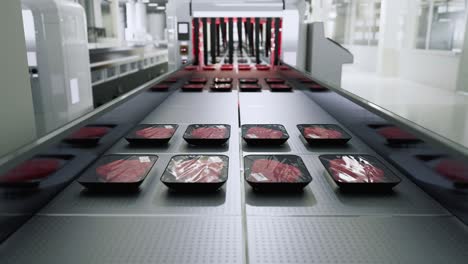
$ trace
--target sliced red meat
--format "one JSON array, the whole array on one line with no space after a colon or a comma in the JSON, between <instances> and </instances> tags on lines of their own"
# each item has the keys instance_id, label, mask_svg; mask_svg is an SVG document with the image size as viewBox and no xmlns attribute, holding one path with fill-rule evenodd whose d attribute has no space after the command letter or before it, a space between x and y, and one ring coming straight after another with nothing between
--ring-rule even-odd
<instances>
[{"instance_id":1,"label":"sliced red meat","mask_svg":"<svg viewBox=\"0 0 468 264\"><path fill-rule=\"evenodd\" d=\"M93 127L89 126L91 127L84 127L73 133L69 138L74 139L96 138L98 138L102 137L107 134L110 130L110 128L108 127Z\"/></svg>"},{"instance_id":2,"label":"sliced red meat","mask_svg":"<svg viewBox=\"0 0 468 264\"><path fill-rule=\"evenodd\" d=\"M152 163L150 162L142 162L138 159L128 160L119 159L119 160L114 161L96 168L96 172L104 182L136 182L141 180L145 175L148 169L151 167Z\"/></svg>"},{"instance_id":3,"label":"sliced red meat","mask_svg":"<svg viewBox=\"0 0 468 264\"><path fill-rule=\"evenodd\" d=\"M295 166L288 164L283 163L275 160L265 159L259 159L255 160L251 167L250 179L254 181L261 182L297 182L301 180L302 174L301 170Z\"/></svg>"},{"instance_id":4,"label":"sliced red meat","mask_svg":"<svg viewBox=\"0 0 468 264\"><path fill-rule=\"evenodd\" d=\"M257 84L242 84L238 87L240 87L240 89L253 89L253 90L257 89L261 89L261 87Z\"/></svg>"},{"instance_id":5,"label":"sliced red meat","mask_svg":"<svg viewBox=\"0 0 468 264\"><path fill-rule=\"evenodd\" d=\"M238 71L247 71L251 70L251 66L247 65L243 66L239 65L238 69L240 70Z\"/></svg>"},{"instance_id":6,"label":"sliced red meat","mask_svg":"<svg viewBox=\"0 0 468 264\"><path fill-rule=\"evenodd\" d=\"M245 137L248 138L252 138L271 139L278 139L283 137L283 132L278 130L263 127L257 126L259 127L252 127L247 130Z\"/></svg>"},{"instance_id":7,"label":"sliced red meat","mask_svg":"<svg viewBox=\"0 0 468 264\"><path fill-rule=\"evenodd\" d=\"M316 126L312 127L305 127L303 133L305 138L321 139L322 138L331 139L335 139L342 138L342 133L338 131L332 129L328 129L321 127Z\"/></svg>"},{"instance_id":8,"label":"sliced red meat","mask_svg":"<svg viewBox=\"0 0 468 264\"><path fill-rule=\"evenodd\" d=\"M214 71L215 69L215 67L211 66L205 66L204 65L203 70L208 71Z\"/></svg>"},{"instance_id":9,"label":"sliced red meat","mask_svg":"<svg viewBox=\"0 0 468 264\"><path fill-rule=\"evenodd\" d=\"M219 127L202 127L194 129L191 133L192 138L215 139L221 139L226 137L227 129L226 127L222 126Z\"/></svg>"},{"instance_id":10,"label":"sliced red meat","mask_svg":"<svg viewBox=\"0 0 468 264\"><path fill-rule=\"evenodd\" d=\"M274 83L276 84L272 84L271 83L270 88L274 90L277 89L283 90L284 89L291 89L291 87L289 85L285 84L278 84Z\"/></svg>"},{"instance_id":11,"label":"sliced red meat","mask_svg":"<svg viewBox=\"0 0 468 264\"><path fill-rule=\"evenodd\" d=\"M63 164L63 160L58 159L54 158L34 158L23 163L12 169L2 176L0 178L1 182L23 182L37 180L41 179L50 175L58 170Z\"/></svg>"},{"instance_id":12,"label":"sliced red meat","mask_svg":"<svg viewBox=\"0 0 468 264\"><path fill-rule=\"evenodd\" d=\"M332 174L333 178L340 182L349 183L377 183L385 181L385 175L384 171L376 167L364 160L358 160L353 157L348 156L344 156L339 159L334 159L329 162L329 167Z\"/></svg>"},{"instance_id":13,"label":"sliced red meat","mask_svg":"<svg viewBox=\"0 0 468 264\"><path fill-rule=\"evenodd\" d=\"M229 64L226 64L221 66L221 70L225 71L232 70L233 70L233 65Z\"/></svg>"},{"instance_id":14,"label":"sliced red meat","mask_svg":"<svg viewBox=\"0 0 468 264\"><path fill-rule=\"evenodd\" d=\"M175 178L178 182L192 182L190 183L199 182L207 183L212 182L219 182L224 167L224 163L222 159L218 157L208 157L204 158L197 158L186 160L173 160L172 165L169 171Z\"/></svg>"},{"instance_id":15,"label":"sliced red meat","mask_svg":"<svg viewBox=\"0 0 468 264\"><path fill-rule=\"evenodd\" d=\"M175 130L174 128L156 127L149 127L142 129L135 132L136 135L140 137L151 139L162 139L169 138L174 134Z\"/></svg>"},{"instance_id":16,"label":"sliced red meat","mask_svg":"<svg viewBox=\"0 0 468 264\"><path fill-rule=\"evenodd\" d=\"M387 139L410 140L417 140L417 138L413 135L397 127L393 126L389 126L387 127L379 128L377 131L378 133Z\"/></svg>"},{"instance_id":17,"label":"sliced red meat","mask_svg":"<svg viewBox=\"0 0 468 264\"><path fill-rule=\"evenodd\" d=\"M448 159L443 159L435 166L435 170L440 174L444 176L448 179L454 182L468 184L468 165L465 164L459 161Z\"/></svg>"}]
</instances>

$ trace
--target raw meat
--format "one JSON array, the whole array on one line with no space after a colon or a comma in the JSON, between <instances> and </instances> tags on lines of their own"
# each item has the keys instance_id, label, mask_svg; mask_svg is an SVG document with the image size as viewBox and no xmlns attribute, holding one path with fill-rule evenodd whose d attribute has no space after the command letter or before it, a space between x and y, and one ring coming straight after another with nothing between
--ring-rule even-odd
<instances>
[{"instance_id":1,"label":"raw meat","mask_svg":"<svg viewBox=\"0 0 468 264\"><path fill-rule=\"evenodd\" d=\"M453 182L460 183L468 184L468 166L459 161L447 159L443 159L435 166L435 170L440 174L453 181Z\"/></svg>"},{"instance_id":2,"label":"raw meat","mask_svg":"<svg viewBox=\"0 0 468 264\"><path fill-rule=\"evenodd\" d=\"M272 89L290 89L292 88L288 85L286 84L278 84L274 83L276 84L271 84L270 87Z\"/></svg>"},{"instance_id":3,"label":"raw meat","mask_svg":"<svg viewBox=\"0 0 468 264\"><path fill-rule=\"evenodd\" d=\"M218 157L208 157L204 158L195 158L187 160L173 160L171 165L169 171L175 178L178 182L201 182L205 183L214 182L218 182L220 179L222 171L224 167L224 163L222 159Z\"/></svg>"},{"instance_id":4,"label":"raw meat","mask_svg":"<svg viewBox=\"0 0 468 264\"><path fill-rule=\"evenodd\" d=\"M266 65L256 65L257 70L262 71L266 71L270 69L270 67Z\"/></svg>"},{"instance_id":5,"label":"raw meat","mask_svg":"<svg viewBox=\"0 0 468 264\"><path fill-rule=\"evenodd\" d=\"M275 160L265 159L259 159L254 161L253 165L251 167L250 179L254 181L261 182L297 182L301 180L302 174L301 170L295 166L288 164L283 163Z\"/></svg>"},{"instance_id":6,"label":"raw meat","mask_svg":"<svg viewBox=\"0 0 468 264\"><path fill-rule=\"evenodd\" d=\"M354 157L348 156L343 156L342 158L334 159L329 161L329 167L333 177L339 182L350 183L377 183L385 181L385 175L384 171L374 166L365 160L363 159L358 160Z\"/></svg>"},{"instance_id":7,"label":"raw meat","mask_svg":"<svg viewBox=\"0 0 468 264\"><path fill-rule=\"evenodd\" d=\"M111 128L107 127L83 127L71 135L69 138L75 139L94 138L99 138L103 136L109 132Z\"/></svg>"},{"instance_id":8,"label":"raw meat","mask_svg":"<svg viewBox=\"0 0 468 264\"><path fill-rule=\"evenodd\" d=\"M145 175L148 169L152 166L152 162L142 162L137 159L128 160L121 159L114 161L96 168L96 172L104 182L136 182L141 180Z\"/></svg>"},{"instance_id":9,"label":"raw meat","mask_svg":"<svg viewBox=\"0 0 468 264\"><path fill-rule=\"evenodd\" d=\"M211 66L205 66L204 65L203 70L208 71L214 71L215 69L215 67Z\"/></svg>"},{"instance_id":10,"label":"raw meat","mask_svg":"<svg viewBox=\"0 0 468 264\"><path fill-rule=\"evenodd\" d=\"M233 70L233 65L227 64L223 65L222 64L221 69L222 71L226 71Z\"/></svg>"},{"instance_id":11,"label":"raw meat","mask_svg":"<svg viewBox=\"0 0 468 264\"><path fill-rule=\"evenodd\" d=\"M143 129L142 129L135 132L136 135L140 137L151 139L159 139L170 138L176 130L174 128L156 127L148 127Z\"/></svg>"},{"instance_id":12,"label":"raw meat","mask_svg":"<svg viewBox=\"0 0 468 264\"><path fill-rule=\"evenodd\" d=\"M280 78L267 78L265 79L266 83L271 84L269 83L273 84L273 83L277 84L281 84L285 83L285 80Z\"/></svg>"},{"instance_id":13,"label":"raw meat","mask_svg":"<svg viewBox=\"0 0 468 264\"><path fill-rule=\"evenodd\" d=\"M55 172L61 167L63 161L59 159L49 158L36 158L27 161L14 168L2 176L0 180L4 182L22 182L36 180L46 177Z\"/></svg>"},{"instance_id":14,"label":"raw meat","mask_svg":"<svg viewBox=\"0 0 468 264\"><path fill-rule=\"evenodd\" d=\"M240 83L245 84L254 84L258 83L258 79L256 78L240 78L239 81Z\"/></svg>"},{"instance_id":15,"label":"raw meat","mask_svg":"<svg viewBox=\"0 0 468 264\"><path fill-rule=\"evenodd\" d=\"M271 139L277 139L282 138L284 134L281 131L263 127L252 127L247 130L245 137L248 138L252 138Z\"/></svg>"},{"instance_id":16,"label":"raw meat","mask_svg":"<svg viewBox=\"0 0 468 264\"><path fill-rule=\"evenodd\" d=\"M384 137L388 139L408 140L417 140L417 138L413 135L397 127L391 126L387 126L389 127L384 127L377 130L378 133Z\"/></svg>"},{"instance_id":17,"label":"raw meat","mask_svg":"<svg viewBox=\"0 0 468 264\"><path fill-rule=\"evenodd\" d=\"M257 90L262 88L257 84L241 84L240 87L240 89L253 89L253 90L257 89Z\"/></svg>"},{"instance_id":18,"label":"raw meat","mask_svg":"<svg viewBox=\"0 0 468 264\"><path fill-rule=\"evenodd\" d=\"M205 87L204 86L203 84L185 84L183 87L183 89L194 90L201 90Z\"/></svg>"},{"instance_id":19,"label":"raw meat","mask_svg":"<svg viewBox=\"0 0 468 264\"><path fill-rule=\"evenodd\" d=\"M342 133L338 131L321 127L315 126L317 127L305 127L303 133L305 138L324 139L324 138L329 139L335 139L342 138Z\"/></svg>"},{"instance_id":20,"label":"raw meat","mask_svg":"<svg viewBox=\"0 0 468 264\"><path fill-rule=\"evenodd\" d=\"M202 127L194 129L191 133L192 138L215 139L221 139L226 137L226 133L227 131L226 127L222 126L218 126L216 127Z\"/></svg>"}]
</instances>

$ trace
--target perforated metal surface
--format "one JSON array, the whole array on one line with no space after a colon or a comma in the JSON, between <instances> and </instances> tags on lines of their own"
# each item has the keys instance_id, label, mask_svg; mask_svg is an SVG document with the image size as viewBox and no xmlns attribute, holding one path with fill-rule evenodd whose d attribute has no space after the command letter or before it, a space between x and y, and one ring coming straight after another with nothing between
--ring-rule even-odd
<instances>
[{"instance_id":1,"label":"perforated metal surface","mask_svg":"<svg viewBox=\"0 0 468 264\"><path fill-rule=\"evenodd\" d=\"M465 263L468 258L468 229L453 217L249 217L247 227L249 246L249 257L250 263L345 263Z\"/></svg>"},{"instance_id":2,"label":"perforated metal surface","mask_svg":"<svg viewBox=\"0 0 468 264\"><path fill-rule=\"evenodd\" d=\"M0 246L1 264L40 263L71 263L103 264L128 263L140 264L147 263L173 263L206 264L243 263L242 232L240 217L134 217L41 217L36 217L28 223L6 243Z\"/></svg>"}]
</instances>

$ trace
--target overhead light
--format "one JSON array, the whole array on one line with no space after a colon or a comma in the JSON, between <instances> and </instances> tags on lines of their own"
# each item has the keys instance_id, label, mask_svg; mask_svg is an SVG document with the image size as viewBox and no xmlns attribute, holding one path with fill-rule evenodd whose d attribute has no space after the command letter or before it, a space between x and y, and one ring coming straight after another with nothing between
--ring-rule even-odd
<instances>
[{"instance_id":1,"label":"overhead light","mask_svg":"<svg viewBox=\"0 0 468 264\"><path fill-rule=\"evenodd\" d=\"M149 3L148 6L151 7L158 7L158 3Z\"/></svg>"}]
</instances>

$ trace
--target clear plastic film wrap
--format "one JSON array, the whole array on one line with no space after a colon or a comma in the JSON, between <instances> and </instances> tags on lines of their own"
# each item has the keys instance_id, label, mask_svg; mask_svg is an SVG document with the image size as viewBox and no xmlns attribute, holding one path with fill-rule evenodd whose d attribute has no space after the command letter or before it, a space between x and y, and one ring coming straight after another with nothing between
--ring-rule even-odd
<instances>
[{"instance_id":1,"label":"clear plastic film wrap","mask_svg":"<svg viewBox=\"0 0 468 264\"><path fill-rule=\"evenodd\" d=\"M289 183L310 182L312 178L300 157L292 155L249 155L244 158L245 170L245 177L248 182L265 183Z\"/></svg>"},{"instance_id":2,"label":"clear plastic film wrap","mask_svg":"<svg viewBox=\"0 0 468 264\"><path fill-rule=\"evenodd\" d=\"M215 155L179 155L172 158L167 167L166 170L161 179L164 182L191 183L214 183L225 182L227 178L228 159L227 156Z\"/></svg>"},{"instance_id":3,"label":"clear plastic film wrap","mask_svg":"<svg viewBox=\"0 0 468 264\"><path fill-rule=\"evenodd\" d=\"M148 139L162 139L171 138L175 132L178 126L174 125L139 125L137 129L135 130L134 135L136 137Z\"/></svg>"},{"instance_id":4,"label":"clear plastic film wrap","mask_svg":"<svg viewBox=\"0 0 468 264\"><path fill-rule=\"evenodd\" d=\"M119 182L125 183L126 182L136 182L140 181L144 179L151 168L157 160L157 156L148 156L144 155L140 156L134 155L129 156L125 155L107 155L102 158L97 162L97 166L95 168L95 173L96 177L99 181L112 183Z\"/></svg>"},{"instance_id":5,"label":"clear plastic film wrap","mask_svg":"<svg viewBox=\"0 0 468 264\"><path fill-rule=\"evenodd\" d=\"M286 138L289 136L288 135L283 125L267 124L264 125L261 124L257 125L243 125L242 127L243 137L249 139L275 139Z\"/></svg>"}]
</instances>

